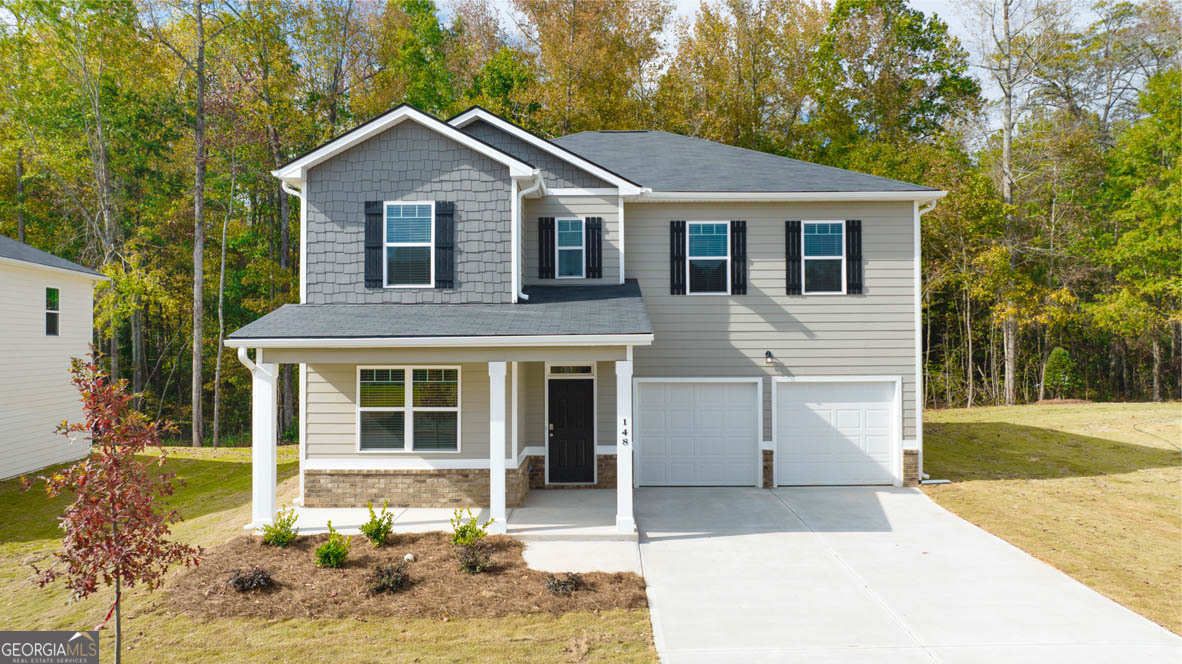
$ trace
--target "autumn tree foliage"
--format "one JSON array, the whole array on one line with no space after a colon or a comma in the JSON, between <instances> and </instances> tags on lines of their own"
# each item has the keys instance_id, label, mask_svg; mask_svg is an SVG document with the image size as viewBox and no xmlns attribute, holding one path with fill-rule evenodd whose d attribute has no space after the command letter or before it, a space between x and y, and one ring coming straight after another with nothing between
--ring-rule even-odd
<instances>
[{"instance_id":1,"label":"autumn tree foliage","mask_svg":"<svg viewBox=\"0 0 1182 664\"><path fill-rule=\"evenodd\" d=\"M197 565L202 549L168 540L171 525L181 520L179 513L162 506L156 501L173 493L174 474L155 470L165 463L166 455L160 436L173 428L168 422L151 421L131 406L134 395L127 390L127 380L113 381L100 367L98 354L94 351L87 360L75 358L72 362L72 382L82 398L84 422L75 423L62 422L57 431L71 438L84 437L92 443L92 454L67 468L42 479L50 499L68 491L76 497L59 518L64 540L51 568L36 571L41 587L62 578L77 600L97 592L101 586L115 585L115 598L103 625L115 614L117 662L121 636L120 603L123 588L142 584L151 589L159 587L170 565ZM147 459L139 457L155 447Z\"/></svg>"}]
</instances>

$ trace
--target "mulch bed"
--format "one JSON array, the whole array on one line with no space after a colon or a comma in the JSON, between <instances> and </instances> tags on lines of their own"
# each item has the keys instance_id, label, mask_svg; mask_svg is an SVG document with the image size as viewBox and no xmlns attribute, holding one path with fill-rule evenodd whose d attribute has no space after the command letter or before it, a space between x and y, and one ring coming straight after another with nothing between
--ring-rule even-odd
<instances>
[{"instance_id":1,"label":"mulch bed","mask_svg":"<svg viewBox=\"0 0 1182 664\"><path fill-rule=\"evenodd\" d=\"M493 568L481 574L468 574L459 569L449 535L441 532L417 534L391 535L389 544L377 549L362 536L353 536L351 553L342 569L317 568L313 553L328 535L301 536L285 549L262 545L261 537L243 535L206 552L199 566L183 572L168 588L168 603L174 611L200 617L330 618L405 617L409 618L500 617L505 615L643 608L647 605L643 578L631 573L582 573L586 587L567 596L556 596L544 589L547 573L527 568L522 556L523 543L505 536L490 536L485 539L491 549ZM377 563L400 561L409 552L417 559L409 565L410 585L396 594L368 595L366 581ZM232 570L260 566L270 572L276 586L267 590L241 593L226 585Z\"/></svg>"}]
</instances>

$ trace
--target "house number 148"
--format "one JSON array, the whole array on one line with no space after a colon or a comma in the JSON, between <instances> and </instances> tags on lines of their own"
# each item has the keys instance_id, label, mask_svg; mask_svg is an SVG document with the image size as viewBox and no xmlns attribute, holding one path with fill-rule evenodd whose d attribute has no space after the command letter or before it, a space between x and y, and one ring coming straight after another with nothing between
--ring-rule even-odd
<instances>
[{"instance_id":1,"label":"house number 148","mask_svg":"<svg viewBox=\"0 0 1182 664\"><path fill-rule=\"evenodd\" d=\"M622 427L620 433L620 444L623 446L629 446L628 434L627 427L627 418L621 418L622 423Z\"/></svg>"}]
</instances>

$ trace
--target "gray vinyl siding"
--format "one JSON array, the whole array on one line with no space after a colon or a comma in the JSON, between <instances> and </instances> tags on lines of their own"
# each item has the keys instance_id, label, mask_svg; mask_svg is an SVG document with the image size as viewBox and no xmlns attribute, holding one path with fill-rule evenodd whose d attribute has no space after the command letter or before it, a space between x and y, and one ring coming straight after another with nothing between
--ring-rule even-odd
<instances>
[{"instance_id":1,"label":"gray vinyl siding","mask_svg":"<svg viewBox=\"0 0 1182 664\"><path fill-rule=\"evenodd\" d=\"M522 248L523 256L524 284L567 285L614 284L619 282L619 249L618 196L549 196L537 199L526 199L523 208L523 239ZM599 279L538 279L539 237L538 217L572 218L601 217L603 221L602 254L603 262L603 277Z\"/></svg>"},{"instance_id":2,"label":"gray vinyl siding","mask_svg":"<svg viewBox=\"0 0 1182 664\"><path fill-rule=\"evenodd\" d=\"M518 159L537 167L541 172L549 188L601 188L614 186L599 178L549 153L480 120L475 120L462 128L462 131Z\"/></svg>"},{"instance_id":3,"label":"gray vinyl siding","mask_svg":"<svg viewBox=\"0 0 1182 664\"><path fill-rule=\"evenodd\" d=\"M489 376L487 363L462 363L460 378L460 453L397 453L358 452L356 437L357 416L356 399L357 364L307 364L306 454L308 459L409 458L436 459L478 459L487 461L489 453ZM512 418L507 414L506 421L507 459L511 454ZM511 392L506 388L506 411L511 414Z\"/></svg>"},{"instance_id":4,"label":"gray vinyl siding","mask_svg":"<svg viewBox=\"0 0 1182 664\"><path fill-rule=\"evenodd\" d=\"M634 348L635 377L839 376L844 375L902 376L904 440L914 440L916 418L913 209L911 202L892 203L708 204L693 203L625 204L626 277L638 279L654 330L654 344ZM748 294L744 295L669 295L669 222L673 220L747 220ZM838 220L862 219L864 295L785 295L785 220ZM771 380L764 380L764 439L771 439ZM777 360L775 366L766 366L763 354L770 349Z\"/></svg>"},{"instance_id":5,"label":"gray vinyl siding","mask_svg":"<svg viewBox=\"0 0 1182 664\"><path fill-rule=\"evenodd\" d=\"M506 166L409 120L373 137L311 168L307 176L306 302L319 304L394 303L499 303L511 301L511 181ZM366 288L364 281L364 203L369 200L450 201L456 204L456 287L452 289L419 288L403 289Z\"/></svg>"}]
</instances>

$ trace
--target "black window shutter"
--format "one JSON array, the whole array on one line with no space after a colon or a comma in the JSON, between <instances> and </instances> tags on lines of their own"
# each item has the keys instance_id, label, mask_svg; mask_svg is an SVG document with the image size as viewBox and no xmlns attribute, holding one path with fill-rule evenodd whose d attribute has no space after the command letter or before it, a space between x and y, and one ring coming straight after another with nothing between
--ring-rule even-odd
<instances>
[{"instance_id":1,"label":"black window shutter","mask_svg":"<svg viewBox=\"0 0 1182 664\"><path fill-rule=\"evenodd\" d=\"M585 258L586 278L602 278L602 231L603 219L598 217L591 217L586 220Z\"/></svg>"},{"instance_id":2,"label":"black window shutter","mask_svg":"<svg viewBox=\"0 0 1182 664\"><path fill-rule=\"evenodd\" d=\"M539 217L538 267L540 279L555 279L555 219L551 217Z\"/></svg>"},{"instance_id":3,"label":"black window shutter","mask_svg":"<svg viewBox=\"0 0 1182 664\"><path fill-rule=\"evenodd\" d=\"M801 221L797 220L786 221L786 295L802 295L802 252Z\"/></svg>"},{"instance_id":4,"label":"black window shutter","mask_svg":"<svg viewBox=\"0 0 1182 664\"><path fill-rule=\"evenodd\" d=\"M670 293L676 295L686 295L686 221L671 221L670 234L670 264L671 268L670 279Z\"/></svg>"},{"instance_id":5,"label":"black window shutter","mask_svg":"<svg viewBox=\"0 0 1182 664\"><path fill-rule=\"evenodd\" d=\"M383 216L383 201L365 201L365 235L364 254L365 288L383 288L383 233L384 229Z\"/></svg>"},{"instance_id":6,"label":"black window shutter","mask_svg":"<svg viewBox=\"0 0 1182 664\"><path fill-rule=\"evenodd\" d=\"M455 287L455 239L456 235L455 220L455 203L448 201L435 201L435 287L450 289Z\"/></svg>"},{"instance_id":7,"label":"black window shutter","mask_svg":"<svg viewBox=\"0 0 1182 664\"><path fill-rule=\"evenodd\" d=\"M862 294L863 288L862 239L861 220L848 220L845 222L846 238L847 294Z\"/></svg>"},{"instance_id":8,"label":"black window shutter","mask_svg":"<svg viewBox=\"0 0 1182 664\"><path fill-rule=\"evenodd\" d=\"M731 294L747 294L747 249L746 220L730 221L731 255Z\"/></svg>"}]
</instances>

